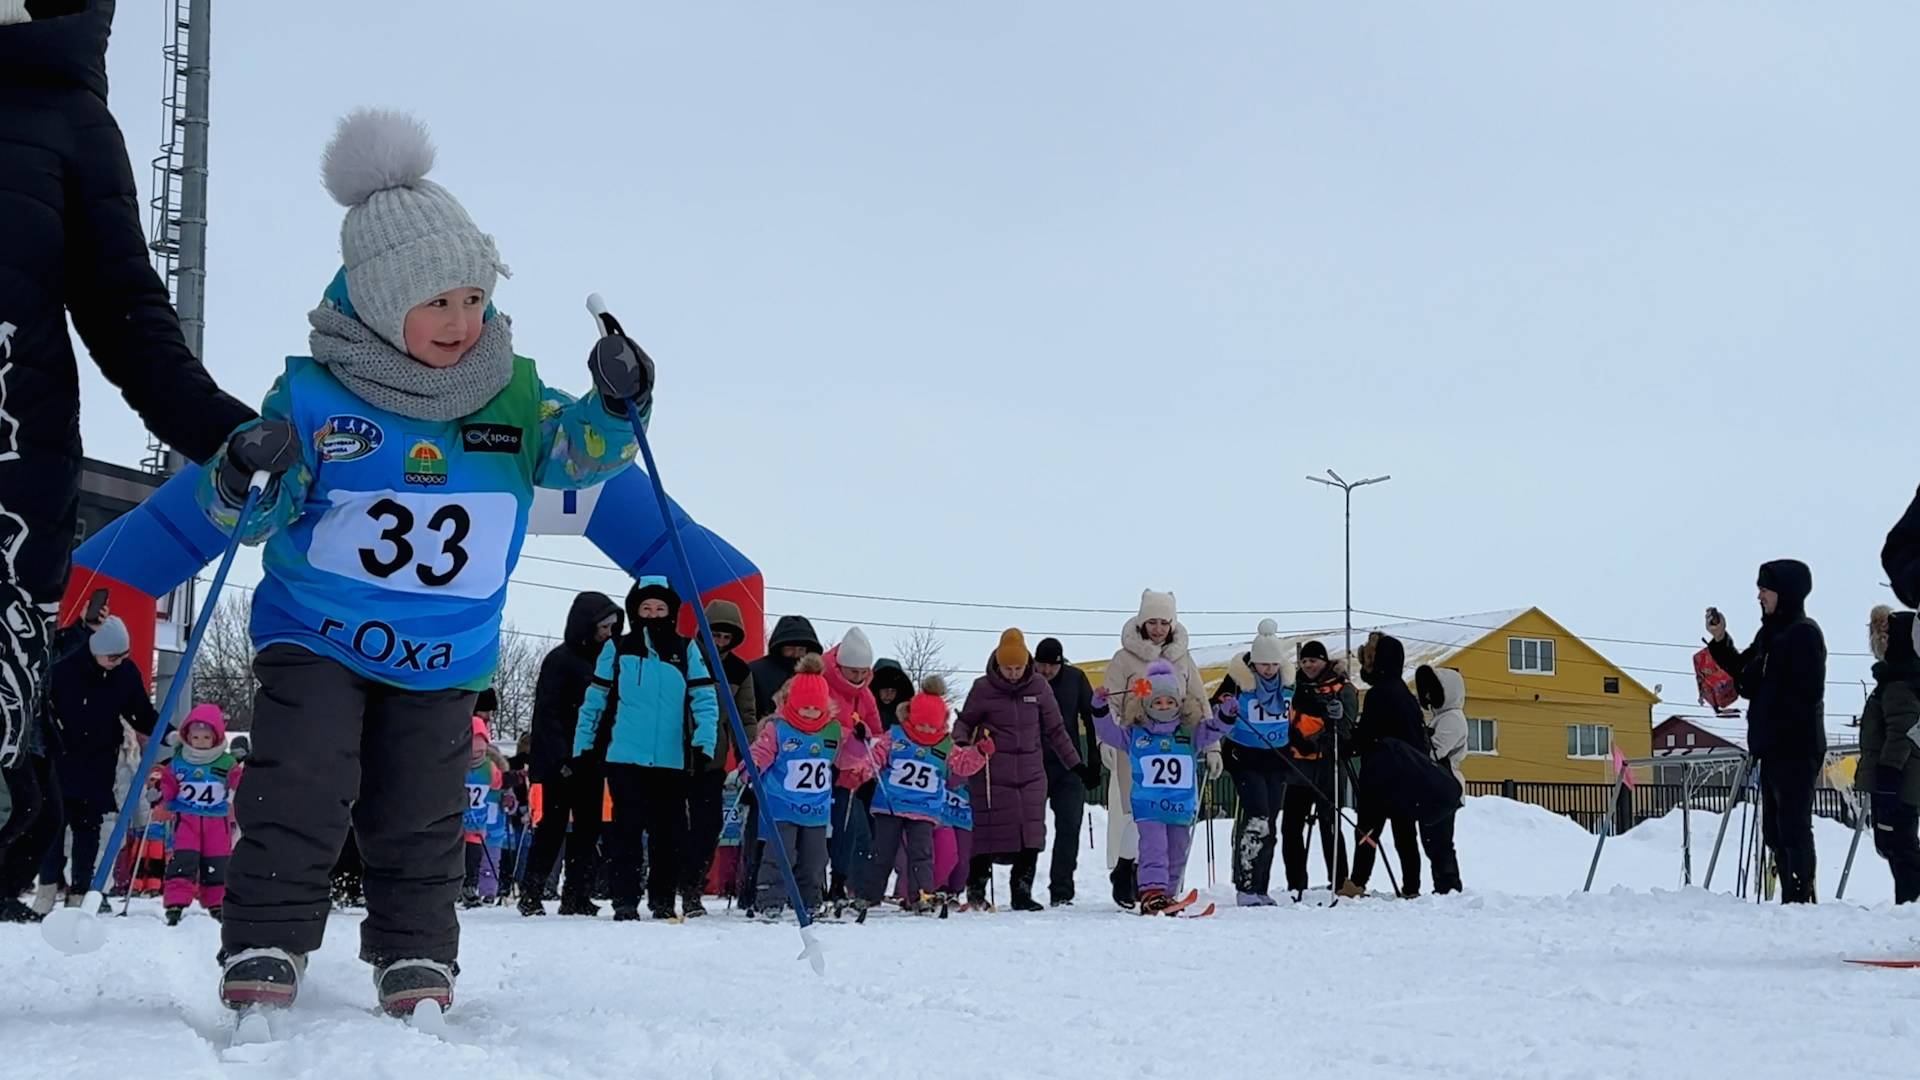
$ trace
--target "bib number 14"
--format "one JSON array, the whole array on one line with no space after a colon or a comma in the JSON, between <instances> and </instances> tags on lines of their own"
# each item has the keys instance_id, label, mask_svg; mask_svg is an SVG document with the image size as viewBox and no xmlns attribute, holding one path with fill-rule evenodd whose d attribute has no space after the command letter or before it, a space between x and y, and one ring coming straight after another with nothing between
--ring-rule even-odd
<instances>
[{"instance_id":1,"label":"bib number 14","mask_svg":"<svg viewBox=\"0 0 1920 1080\"><path fill-rule=\"evenodd\" d=\"M308 560L317 568L393 591L478 599L491 596L504 584L507 556L519 512L515 497L506 493L330 492L333 505L314 529Z\"/></svg>"}]
</instances>

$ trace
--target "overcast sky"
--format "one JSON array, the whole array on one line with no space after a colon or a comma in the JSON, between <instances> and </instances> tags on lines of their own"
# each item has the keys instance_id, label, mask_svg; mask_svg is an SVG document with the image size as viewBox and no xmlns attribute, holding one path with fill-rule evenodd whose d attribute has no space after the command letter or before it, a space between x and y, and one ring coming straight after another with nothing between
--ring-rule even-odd
<instances>
[{"instance_id":1,"label":"overcast sky","mask_svg":"<svg viewBox=\"0 0 1920 1080\"><path fill-rule=\"evenodd\" d=\"M1920 10L1906 4L1147 4L577 4L559 19L519 1L438 5L338 0L327 5L219 4L213 31L208 365L227 389L257 404L287 354L306 351L306 315L337 264L340 211L317 182L317 158L337 116L362 103L413 109L436 133L438 170L514 267L497 298L550 384L585 387L586 292L600 290L661 365L653 435L670 491L760 563L771 586L968 601L1131 609L1144 585L1177 590L1183 608L1272 610L1285 629L1337 624L1341 595L1340 498L1304 474L1394 475L1356 497L1354 598L1360 608L1426 617L1536 604L1583 634L1693 642L1708 602L1752 632L1754 566L1784 554L1808 560L1832 650L1861 653L1867 607L1887 599L1877 549L1912 492L1917 151L1911 134ZM1113 651L1118 615L973 610L771 593L771 612L809 612L832 638L851 620L1065 634L1076 659ZM110 57L113 97L144 187L158 135L162 7L122 3ZM124 405L91 375L83 413L89 453L131 464L142 448ZM529 585L508 606L521 628L557 633L567 595ZM528 561L519 579L612 588L616 574ZM1622 664L1685 670L1686 650L1601 645ZM1203 643L1251 633L1252 615L1189 617ZM953 632L950 658L972 671L992 637ZM593 562L584 540L548 540L529 552ZM1686 701L1691 677L1638 673ZM1858 688L1833 686L1829 710L1856 710ZM1832 679L1861 678L1865 661L1835 656Z\"/></svg>"}]
</instances>

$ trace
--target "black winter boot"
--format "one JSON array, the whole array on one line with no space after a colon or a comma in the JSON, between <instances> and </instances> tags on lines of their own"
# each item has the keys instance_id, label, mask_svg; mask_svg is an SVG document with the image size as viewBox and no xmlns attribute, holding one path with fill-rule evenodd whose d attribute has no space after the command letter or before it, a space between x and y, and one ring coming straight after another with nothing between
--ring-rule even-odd
<instances>
[{"instance_id":1,"label":"black winter boot","mask_svg":"<svg viewBox=\"0 0 1920 1080\"><path fill-rule=\"evenodd\" d=\"M1113 891L1113 899L1119 906L1127 910L1134 910L1138 902L1137 889L1137 865L1134 859L1118 859L1110 875Z\"/></svg>"},{"instance_id":2,"label":"black winter boot","mask_svg":"<svg viewBox=\"0 0 1920 1080\"><path fill-rule=\"evenodd\" d=\"M1014 911L1029 912L1045 911L1045 907L1033 898L1032 891L1036 875L1038 851L1023 850L1016 857L1010 877L1011 905Z\"/></svg>"}]
</instances>

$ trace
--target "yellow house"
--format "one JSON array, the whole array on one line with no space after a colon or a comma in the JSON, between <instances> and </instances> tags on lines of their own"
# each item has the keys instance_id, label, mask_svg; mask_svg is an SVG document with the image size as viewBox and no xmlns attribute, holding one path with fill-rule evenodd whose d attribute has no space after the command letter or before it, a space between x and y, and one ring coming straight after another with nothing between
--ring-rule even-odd
<instances>
[{"instance_id":1,"label":"yellow house","mask_svg":"<svg viewBox=\"0 0 1920 1080\"><path fill-rule=\"evenodd\" d=\"M1466 681L1470 739L1464 770L1469 781L1608 783L1613 779L1611 752L1616 744L1630 760L1651 757L1652 711L1658 697L1537 607L1354 629L1356 649L1374 629L1401 640L1406 649L1406 682L1420 665L1456 668ZM1193 655L1210 685L1216 685L1230 660L1251 647L1246 643L1197 649ZM1318 635L1336 661L1345 657L1343 633ZM1081 665L1098 686L1105 662ZM1309 639L1288 639L1289 652Z\"/></svg>"}]
</instances>

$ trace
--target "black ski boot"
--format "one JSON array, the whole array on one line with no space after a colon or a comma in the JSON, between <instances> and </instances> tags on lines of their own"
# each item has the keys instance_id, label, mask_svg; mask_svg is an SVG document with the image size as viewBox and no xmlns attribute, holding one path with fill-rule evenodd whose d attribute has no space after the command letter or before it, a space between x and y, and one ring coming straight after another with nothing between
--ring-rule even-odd
<instances>
[{"instance_id":1,"label":"black ski boot","mask_svg":"<svg viewBox=\"0 0 1920 1080\"><path fill-rule=\"evenodd\" d=\"M293 954L277 948L246 949L231 955L222 955L223 972L220 989L221 1000L229 1009L242 1010L255 1007L284 1008L294 1003L304 971L305 957L301 954Z\"/></svg>"},{"instance_id":2,"label":"black ski boot","mask_svg":"<svg viewBox=\"0 0 1920 1080\"><path fill-rule=\"evenodd\" d=\"M618 922L638 921L640 916L637 904L615 904L613 911L613 921Z\"/></svg>"},{"instance_id":3,"label":"black ski boot","mask_svg":"<svg viewBox=\"0 0 1920 1080\"><path fill-rule=\"evenodd\" d=\"M544 917L547 913L537 891L530 890L522 894L518 902L517 910L519 914L525 917Z\"/></svg>"},{"instance_id":4,"label":"black ski boot","mask_svg":"<svg viewBox=\"0 0 1920 1080\"><path fill-rule=\"evenodd\" d=\"M1037 853L1023 853L1016 861L1010 876L1011 908L1019 912L1040 912L1045 910L1045 906L1034 899L1032 894L1037 868Z\"/></svg>"},{"instance_id":5,"label":"black ski boot","mask_svg":"<svg viewBox=\"0 0 1920 1080\"><path fill-rule=\"evenodd\" d=\"M569 896L562 899L558 914L565 916L580 916L590 918L597 918L601 911L600 906L584 896Z\"/></svg>"},{"instance_id":6,"label":"black ski boot","mask_svg":"<svg viewBox=\"0 0 1920 1080\"><path fill-rule=\"evenodd\" d=\"M0 900L0 924L13 923L39 923L43 917L29 905L15 898Z\"/></svg>"},{"instance_id":7,"label":"black ski boot","mask_svg":"<svg viewBox=\"0 0 1920 1080\"><path fill-rule=\"evenodd\" d=\"M404 959L380 964L375 968L374 979L380 1006L388 1015L403 1019L413 1016L416 1008L426 1002L436 1003L442 1013L450 1010L453 1000L454 981L458 973L458 966L425 959Z\"/></svg>"},{"instance_id":8,"label":"black ski boot","mask_svg":"<svg viewBox=\"0 0 1920 1080\"><path fill-rule=\"evenodd\" d=\"M176 926L180 923L185 909L181 906L170 905L165 908L165 924L170 927Z\"/></svg>"},{"instance_id":9,"label":"black ski boot","mask_svg":"<svg viewBox=\"0 0 1920 1080\"><path fill-rule=\"evenodd\" d=\"M702 893L698 890L690 890L682 895L682 911L685 918L689 919L702 917L708 914L704 906Z\"/></svg>"},{"instance_id":10,"label":"black ski boot","mask_svg":"<svg viewBox=\"0 0 1920 1080\"><path fill-rule=\"evenodd\" d=\"M1137 886L1137 865L1134 859L1118 859L1110 875L1114 902L1127 911L1134 911L1138 903Z\"/></svg>"}]
</instances>

